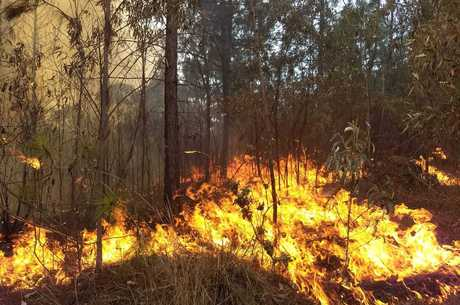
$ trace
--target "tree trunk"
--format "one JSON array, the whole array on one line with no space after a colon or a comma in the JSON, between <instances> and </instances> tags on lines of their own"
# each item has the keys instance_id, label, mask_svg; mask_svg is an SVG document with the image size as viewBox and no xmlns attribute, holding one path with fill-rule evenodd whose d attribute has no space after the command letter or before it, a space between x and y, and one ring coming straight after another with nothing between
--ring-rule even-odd
<instances>
[{"instance_id":1,"label":"tree trunk","mask_svg":"<svg viewBox=\"0 0 460 305\"><path fill-rule=\"evenodd\" d=\"M146 55L147 57L146 50L146 44L143 36L141 44L141 53L142 68L141 91L140 98L142 118L141 141L142 143L141 168L141 174L140 191L143 192L145 191L145 181L146 165L145 163L147 151L147 143L146 139L147 135L146 131L147 127L147 121L146 98Z\"/></svg>"},{"instance_id":2,"label":"tree trunk","mask_svg":"<svg viewBox=\"0 0 460 305\"><path fill-rule=\"evenodd\" d=\"M76 113L76 124L74 144L74 162L72 166L71 173L71 206L73 210L77 209L77 202L78 196L77 185L77 180L80 174L80 140L81 132L82 110L82 105L84 85L83 80L84 70L82 61L80 62L79 83L79 95L78 99ZM82 56L79 60L83 60Z\"/></svg>"},{"instance_id":3,"label":"tree trunk","mask_svg":"<svg viewBox=\"0 0 460 305\"><path fill-rule=\"evenodd\" d=\"M165 102L164 125L165 155L164 182L164 199L171 209L173 208L172 202L174 193L179 186L180 181L179 158L179 133L177 90L177 46L178 40L177 36L178 30L178 4L177 0L167 0L167 7L166 36L165 60L166 58L165 69L165 75L164 94Z\"/></svg>"},{"instance_id":4,"label":"tree trunk","mask_svg":"<svg viewBox=\"0 0 460 305\"><path fill-rule=\"evenodd\" d=\"M211 155L211 147L210 149L211 143L211 96L209 90L209 85L206 86L208 86L206 96L206 106L205 123L206 123L205 127L204 152L205 156L204 158L205 162L204 167L205 173L205 181L209 181L210 179Z\"/></svg>"},{"instance_id":5,"label":"tree trunk","mask_svg":"<svg viewBox=\"0 0 460 305\"><path fill-rule=\"evenodd\" d=\"M33 54L32 77L32 96L31 119L31 131L30 133L31 139L36 131L39 110L38 99L36 90L37 88L37 80L38 58L38 17L37 12L38 8L39 0L35 0L34 5L33 29Z\"/></svg>"},{"instance_id":6,"label":"tree trunk","mask_svg":"<svg viewBox=\"0 0 460 305\"><path fill-rule=\"evenodd\" d=\"M205 91L206 104L205 109L205 117L204 144L203 151L204 155L203 159L204 177L205 181L209 182L210 178L211 156L211 105L212 101L211 92L211 87L209 79L210 71L208 53L209 44L208 43L208 29L209 31L208 18L209 18L206 14L205 8L203 8L202 36L202 44L201 51L204 58L204 65L202 73L202 79Z\"/></svg>"},{"instance_id":7,"label":"tree trunk","mask_svg":"<svg viewBox=\"0 0 460 305\"><path fill-rule=\"evenodd\" d=\"M262 58L261 53L263 49L263 45L261 33L263 18L256 16L256 1L252 0L252 25L255 36L255 44L256 60L258 71L258 75L260 83L260 87L262 108L264 112L264 124L268 134L268 147L269 145L268 161L273 207L273 224L275 228L274 245L276 249L279 237L278 234L278 202L276 188L276 181L274 167L274 161L276 158L276 154L273 140L275 136L274 124L271 122L274 115L269 106L267 99L267 94L268 86L266 77L264 75L262 67Z\"/></svg>"},{"instance_id":8,"label":"tree trunk","mask_svg":"<svg viewBox=\"0 0 460 305\"><path fill-rule=\"evenodd\" d=\"M324 37L326 22L326 18L325 13L326 5L325 0L320 0L320 12L319 31L318 52L318 75L320 79L321 82L324 76L324 50L325 52L324 43Z\"/></svg>"},{"instance_id":9,"label":"tree trunk","mask_svg":"<svg viewBox=\"0 0 460 305\"><path fill-rule=\"evenodd\" d=\"M75 46L77 53L77 63L78 65L77 74L79 86L78 87L78 98L76 106L76 120L75 135L73 152L74 154L74 162L70 168L71 180L71 206L73 210L77 210L77 204L79 193L77 189L77 179L79 179L80 173L80 141L81 133L82 113L83 93L85 89L84 77L85 71L85 53L83 43L81 39L81 33L79 33L75 40ZM78 24L81 25L81 20L77 19Z\"/></svg>"},{"instance_id":10,"label":"tree trunk","mask_svg":"<svg viewBox=\"0 0 460 305\"><path fill-rule=\"evenodd\" d=\"M2 225L0 228L0 234L2 234L3 235L5 240L9 240L10 230L10 209L8 191L3 181L1 181L0 190L0 199L2 202L2 209L3 207L2 216ZM1 2L0 4L0 10L1 8Z\"/></svg>"},{"instance_id":11,"label":"tree trunk","mask_svg":"<svg viewBox=\"0 0 460 305\"><path fill-rule=\"evenodd\" d=\"M103 197L107 196L109 183L108 166L108 158L109 114L109 105L110 101L109 90L109 57L111 41L111 0L104 0L103 4L104 14L104 25L103 48L103 56L101 68L100 93L101 102L100 107L100 123L98 137L98 152L97 175L98 179L97 182L100 187L100 191L99 196ZM103 233L102 222L102 215L97 220L97 239L96 244L97 248L96 259L96 270L99 271L102 269L102 237Z\"/></svg>"},{"instance_id":12,"label":"tree trunk","mask_svg":"<svg viewBox=\"0 0 460 305\"><path fill-rule=\"evenodd\" d=\"M221 174L221 178L227 178L227 171L229 152L229 136L231 119L230 116L229 103L231 86L232 82L231 69L232 43L233 6L232 0L227 0L220 5L226 6L222 8L223 14L223 18L221 26L223 47L221 56L222 58L222 76L223 98L223 130L222 147L220 164Z\"/></svg>"}]
</instances>

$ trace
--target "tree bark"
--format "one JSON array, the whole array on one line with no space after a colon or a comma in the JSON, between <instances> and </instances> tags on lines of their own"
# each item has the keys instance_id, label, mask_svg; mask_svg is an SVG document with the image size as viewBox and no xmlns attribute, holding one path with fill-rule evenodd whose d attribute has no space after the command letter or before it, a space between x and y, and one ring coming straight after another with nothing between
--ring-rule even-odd
<instances>
[{"instance_id":1,"label":"tree bark","mask_svg":"<svg viewBox=\"0 0 460 305\"><path fill-rule=\"evenodd\" d=\"M108 192L109 181L108 168L108 158L109 114L109 106L110 102L109 89L109 57L111 41L111 0L104 0L103 4L104 16L103 55L101 69L100 92L100 123L98 135L98 153L97 174L98 180L97 182L100 187L100 196L105 197ZM96 270L101 272L102 266L102 237L103 233L102 222L102 215L97 220L96 228L97 238L96 245L97 249L96 256Z\"/></svg>"},{"instance_id":2,"label":"tree bark","mask_svg":"<svg viewBox=\"0 0 460 305\"><path fill-rule=\"evenodd\" d=\"M205 181L209 181L210 179L211 155L211 114L211 96L209 88L209 84L207 84L206 93L206 104L205 123L204 155L205 153L204 162L204 169Z\"/></svg>"},{"instance_id":3,"label":"tree bark","mask_svg":"<svg viewBox=\"0 0 460 305\"><path fill-rule=\"evenodd\" d=\"M263 49L263 43L261 33L263 19L256 15L256 1L253 0L251 4L252 14L252 25L255 37L255 44L256 60L258 71L258 75L260 83L261 101L264 114L264 123L265 127L268 132L268 144L269 148L268 157L268 163L270 179L272 200L273 202L273 224L275 227L274 246L277 247L278 241L278 202L276 188L276 181L274 167L274 161L276 157L276 154L273 140L275 136L274 124L271 122L274 115L272 109L270 109L267 99L267 94L268 86L266 77L264 76L262 64L262 57L261 53Z\"/></svg>"},{"instance_id":4,"label":"tree bark","mask_svg":"<svg viewBox=\"0 0 460 305\"><path fill-rule=\"evenodd\" d=\"M35 0L34 4L33 31L33 54L32 77L32 93L31 126L31 130L30 135L32 138L36 130L38 117L39 107L38 102L38 98L36 90L37 88L37 80L38 58L38 17L37 13L39 2L38 0Z\"/></svg>"},{"instance_id":5,"label":"tree bark","mask_svg":"<svg viewBox=\"0 0 460 305\"><path fill-rule=\"evenodd\" d=\"M222 147L220 165L221 178L227 178L227 170L229 154L229 143L231 123L229 104L231 87L232 82L231 69L232 43L233 6L233 0L229 0L222 3L223 9L222 7L223 18L221 26L223 48L221 53L222 61L222 76L223 98L223 130Z\"/></svg>"},{"instance_id":6,"label":"tree bark","mask_svg":"<svg viewBox=\"0 0 460 305\"><path fill-rule=\"evenodd\" d=\"M177 46L178 40L177 36L178 30L178 4L177 0L167 0L166 40L165 57L166 61L165 66L165 73L164 96L165 100L164 127L165 153L164 182L164 198L167 205L172 209L173 195L179 186L180 180L179 157L179 137L178 133L179 129L178 114L177 89Z\"/></svg>"},{"instance_id":7,"label":"tree bark","mask_svg":"<svg viewBox=\"0 0 460 305\"><path fill-rule=\"evenodd\" d=\"M202 41L201 52L204 57L204 61L202 75L202 79L205 91L206 104L205 109L205 116L204 145L203 150L204 156L203 160L204 176L205 181L210 181L211 154L211 105L212 101L211 92L211 87L209 78L210 72L208 52L209 45L208 40L208 32L209 28L208 19L206 8L203 7L202 10L203 17L202 28Z\"/></svg>"},{"instance_id":8,"label":"tree bark","mask_svg":"<svg viewBox=\"0 0 460 305\"><path fill-rule=\"evenodd\" d=\"M325 0L320 0L320 10L319 14L320 19L319 24L319 31L318 52L318 75L320 79L321 82L324 76L324 57L325 59L324 53L325 49L324 44L324 36L326 24L326 18L325 13L326 5Z\"/></svg>"},{"instance_id":9,"label":"tree bark","mask_svg":"<svg viewBox=\"0 0 460 305\"><path fill-rule=\"evenodd\" d=\"M140 104L141 108L142 120L141 139L142 143L141 168L141 176L140 191L143 192L145 191L145 179L146 165L145 163L147 151L147 140L146 142L147 134L147 120L146 97L146 56L147 56L146 52L146 48L145 37L142 37L141 48L142 73L141 80Z\"/></svg>"},{"instance_id":10,"label":"tree bark","mask_svg":"<svg viewBox=\"0 0 460 305\"><path fill-rule=\"evenodd\" d=\"M74 145L74 157L75 159L71 171L71 206L73 210L77 209L77 201L79 192L77 190L77 179L79 179L80 173L80 143L81 131L82 111L82 107L84 84L84 79L83 81L84 73L84 55L83 48L81 44L79 44L79 89L76 113L76 123Z\"/></svg>"}]
</instances>

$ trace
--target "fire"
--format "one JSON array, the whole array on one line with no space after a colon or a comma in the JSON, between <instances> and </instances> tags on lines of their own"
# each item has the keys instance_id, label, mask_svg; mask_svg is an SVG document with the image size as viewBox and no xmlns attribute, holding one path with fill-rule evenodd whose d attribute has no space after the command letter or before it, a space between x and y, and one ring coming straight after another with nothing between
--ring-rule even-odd
<instances>
[{"instance_id":1,"label":"fire","mask_svg":"<svg viewBox=\"0 0 460 305\"><path fill-rule=\"evenodd\" d=\"M34 169L35 170L39 170L41 167L41 163L39 159L37 157L27 156L20 151L16 149L10 149L9 152L12 155L16 157L18 161Z\"/></svg>"},{"instance_id":2,"label":"fire","mask_svg":"<svg viewBox=\"0 0 460 305\"><path fill-rule=\"evenodd\" d=\"M460 178L454 177L439 169L431 164L428 163L428 173L436 177L439 182L443 185L448 186L460 185ZM447 160L447 156L444 152L442 148L438 147L431 153L433 157L429 157L428 160L422 156L415 162L423 169L427 168L427 162L432 161L434 156L435 157L441 160Z\"/></svg>"},{"instance_id":3,"label":"fire","mask_svg":"<svg viewBox=\"0 0 460 305\"><path fill-rule=\"evenodd\" d=\"M442 160L446 160L448 159L447 156L444 151L441 147L436 147L432 154L438 158Z\"/></svg>"},{"instance_id":4,"label":"fire","mask_svg":"<svg viewBox=\"0 0 460 305\"><path fill-rule=\"evenodd\" d=\"M281 175L281 188L277 189L279 198L278 223L273 223L273 210L267 176L257 177L249 160L235 160L228 173L234 173L239 186L237 191L213 184L203 184L197 189L190 188L186 194L199 203L184 210L174 225L157 225L153 233L143 227L137 234L123 227L125 215L121 209L114 211L116 221L114 225L104 224L106 233L103 243L104 260L107 264L118 263L131 258L139 253L147 254L156 253L171 256L189 252L198 253L217 253L221 251L229 252L240 259L278 273L288 279L301 291L317 299L322 305L335 304L393 304L391 300L379 300L366 285L370 282L391 281L405 285L405 279L435 272L455 277L460 277L460 242L447 246L439 245L435 235L435 225L431 223L431 213L423 209L412 210L402 203L396 206L394 213L390 214L380 207L350 197L348 192L341 190L329 197L320 194L314 186L315 180L322 184L327 182L328 178L307 167L298 167L299 174L294 173L289 162L283 160L281 168L291 168L287 175ZM48 236L50 232L30 229L15 245L13 257L0 257L0 284L20 288L34 287L45 275L51 273L58 282L67 282L72 276L65 271L66 254ZM95 234L91 232L82 232L84 247L82 253L83 268L93 266L95 257ZM459 292L458 286L437 282L441 292L440 299ZM422 292L406 286L411 291L420 298L430 298ZM347 228L347 217L351 199L350 229ZM356 303L347 303L351 298ZM347 236L349 236L347 256Z\"/></svg>"}]
</instances>

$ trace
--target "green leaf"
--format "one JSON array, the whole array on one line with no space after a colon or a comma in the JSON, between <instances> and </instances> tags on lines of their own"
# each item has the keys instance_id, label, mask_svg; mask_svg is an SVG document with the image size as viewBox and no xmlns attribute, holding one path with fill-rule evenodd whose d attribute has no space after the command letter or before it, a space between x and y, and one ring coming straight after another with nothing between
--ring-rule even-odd
<instances>
[{"instance_id":1,"label":"green leaf","mask_svg":"<svg viewBox=\"0 0 460 305\"><path fill-rule=\"evenodd\" d=\"M115 206L118 201L118 196L113 192L108 192L110 193L105 194L98 203L97 205L96 214L97 219L99 219L104 216L110 214L110 212Z\"/></svg>"}]
</instances>

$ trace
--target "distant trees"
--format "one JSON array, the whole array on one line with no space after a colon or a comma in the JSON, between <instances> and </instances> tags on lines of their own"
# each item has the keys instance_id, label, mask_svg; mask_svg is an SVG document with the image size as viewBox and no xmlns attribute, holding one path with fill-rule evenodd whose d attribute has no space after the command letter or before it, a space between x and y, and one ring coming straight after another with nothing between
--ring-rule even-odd
<instances>
[{"instance_id":1,"label":"distant trees","mask_svg":"<svg viewBox=\"0 0 460 305\"><path fill-rule=\"evenodd\" d=\"M153 63L157 64L159 60L149 58L151 51L155 49L156 45L163 37L161 30L153 26L154 21L160 16L161 8L159 5L155 5L150 1L143 0L143 1L132 0L128 1L124 1L122 5L127 16L127 21L132 32L132 36L136 41L136 50L132 54L140 56L140 71L139 106L137 114L137 120L134 137L127 158L128 163L133 158L135 144L140 142L140 172L139 191L143 192L150 186L146 184L150 183L148 168L150 164L148 163L149 157L149 141L148 128L150 116L147 100L147 89L152 76L149 67ZM127 174L125 168L123 168L121 175L125 176ZM154 67L155 71L159 67Z\"/></svg>"}]
</instances>

